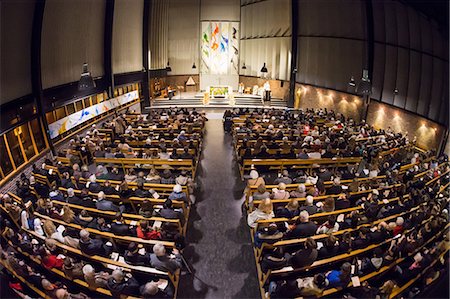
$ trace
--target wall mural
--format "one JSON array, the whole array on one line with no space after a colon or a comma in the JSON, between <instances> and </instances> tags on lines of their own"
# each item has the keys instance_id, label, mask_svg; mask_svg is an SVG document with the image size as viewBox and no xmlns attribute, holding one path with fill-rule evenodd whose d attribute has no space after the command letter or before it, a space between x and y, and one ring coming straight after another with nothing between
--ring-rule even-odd
<instances>
[{"instance_id":1,"label":"wall mural","mask_svg":"<svg viewBox=\"0 0 450 299\"><path fill-rule=\"evenodd\" d=\"M201 22L201 65L200 70L202 74L232 74L237 75L239 70L238 60L239 56L239 22L208 22Z\"/></svg>"},{"instance_id":2,"label":"wall mural","mask_svg":"<svg viewBox=\"0 0 450 299\"><path fill-rule=\"evenodd\" d=\"M135 90L114 98L89 107L74 113L63 118L53 123L49 124L49 132L52 139L94 117L104 113L110 110L127 103L139 98L139 94L137 90Z\"/></svg>"}]
</instances>

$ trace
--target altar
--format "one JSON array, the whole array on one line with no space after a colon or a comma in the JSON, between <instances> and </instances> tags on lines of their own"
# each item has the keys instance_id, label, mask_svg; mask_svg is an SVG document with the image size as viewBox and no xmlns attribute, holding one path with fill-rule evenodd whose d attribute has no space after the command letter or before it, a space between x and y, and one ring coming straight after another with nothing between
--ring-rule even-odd
<instances>
[{"instance_id":1,"label":"altar","mask_svg":"<svg viewBox=\"0 0 450 299\"><path fill-rule=\"evenodd\" d=\"M228 98L232 95L233 91L231 86L226 86L222 85L222 86L217 85L215 86L208 86L207 91L209 98L213 99L217 98L221 98L230 99Z\"/></svg>"}]
</instances>

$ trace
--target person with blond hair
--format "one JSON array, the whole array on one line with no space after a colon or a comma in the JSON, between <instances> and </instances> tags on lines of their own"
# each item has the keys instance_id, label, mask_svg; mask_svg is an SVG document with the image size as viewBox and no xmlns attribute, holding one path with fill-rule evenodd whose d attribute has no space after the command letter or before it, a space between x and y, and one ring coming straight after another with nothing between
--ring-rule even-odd
<instances>
[{"instance_id":1,"label":"person with blond hair","mask_svg":"<svg viewBox=\"0 0 450 299\"><path fill-rule=\"evenodd\" d=\"M73 211L68 205L64 205L63 207L63 211L62 220L67 223L71 223L73 222L75 217L75 213Z\"/></svg>"},{"instance_id":2,"label":"person with blond hair","mask_svg":"<svg viewBox=\"0 0 450 299\"><path fill-rule=\"evenodd\" d=\"M261 220L270 219L274 217L273 206L272 201L268 198L262 200L257 209L256 209L248 215L247 220L248 225L253 228L256 228L257 224L257 221Z\"/></svg>"},{"instance_id":3,"label":"person with blond hair","mask_svg":"<svg viewBox=\"0 0 450 299\"><path fill-rule=\"evenodd\" d=\"M299 204L297 199L295 198L291 198L288 204L285 206L281 208L278 208L275 212L275 216L279 218L285 217L286 218L292 218L298 215L299 213Z\"/></svg>"},{"instance_id":4,"label":"person with blond hair","mask_svg":"<svg viewBox=\"0 0 450 299\"><path fill-rule=\"evenodd\" d=\"M278 188L275 188L271 191L273 191L273 199L289 199L290 197L290 195L288 191L286 191L286 184L282 183L279 183L278 186Z\"/></svg>"}]
</instances>

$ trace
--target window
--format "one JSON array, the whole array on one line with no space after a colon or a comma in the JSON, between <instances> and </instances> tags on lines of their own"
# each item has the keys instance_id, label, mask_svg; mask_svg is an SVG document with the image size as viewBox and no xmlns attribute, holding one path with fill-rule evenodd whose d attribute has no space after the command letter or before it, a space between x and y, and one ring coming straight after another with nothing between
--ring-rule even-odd
<instances>
[{"instance_id":1,"label":"window","mask_svg":"<svg viewBox=\"0 0 450 299\"><path fill-rule=\"evenodd\" d=\"M75 113L75 107L74 103L70 103L72 104L69 104L66 106L67 108L68 115Z\"/></svg>"},{"instance_id":2,"label":"window","mask_svg":"<svg viewBox=\"0 0 450 299\"><path fill-rule=\"evenodd\" d=\"M87 108L91 106L91 104L90 97L86 97L88 98L83 99L85 108Z\"/></svg>"},{"instance_id":3,"label":"window","mask_svg":"<svg viewBox=\"0 0 450 299\"><path fill-rule=\"evenodd\" d=\"M15 130L24 150L27 160L29 160L35 156L36 155L31 137L27 124L25 124L15 129Z\"/></svg>"},{"instance_id":4,"label":"window","mask_svg":"<svg viewBox=\"0 0 450 299\"><path fill-rule=\"evenodd\" d=\"M42 152L46 147L43 131L42 131L39 119L36 118L30 122L31 129L33 133L33 135L38 153Z\"/></svg>"},{"instance_id":5,"label":"window","mask_svg":"<svg viewBox=\"0 0 450 299\"><path fill-rule=\"evenodd\" d=\"M18 132L17 128L13 130L12 130L7 133L6 132L7 141L12 157L16 166L16 168L18 167L25 162L25 160L23 156L22 151L19 144L19 141L16 135Z\"/></svg>"},{"instance_id":6,"label":"window","mask_svg":"<svg viewBox=\"0 0 450 299\"><path fill-rule=\"evenodd\" d=\"M0 156L0 165L2 169L4 177L10 173L14 170L13 166L8 154L5 143L4 138L4 136L0 136L0 152L2 153Z\"/></svg>"},{"instance_id":7,"label":"window","mask_svg":"<svg viewBox=\"0 0 450 299\"><path fill-rule=\"evenodd\" d=\"M56 114L56 120L58 120L63 118L67 115L66 114L64 107L59 107L61 108L58 108L55 110Z\"/></svg>"},{"instance_id":8,"label":"window","mask_svg":"<svg viewBox=\"0 0 450 299\"><path fill-rule=\"evenodd\" d=\"M97 93L96 99L97 97L97 103L100 103L104 101L104 94L102 93L98 94Z\"/></svg>"},{"instance_id":9,"label":"window","mask_svg":"<svg viewBox=\"0 0 450 299\"><path fill-rule=\"evenodd\" d=\"M50 124L56 121L54 115L53 111L49 111L51 112L47 112L46 115L47 123Z\"/></svg>"},{"instance_id":10,"label":"window","mask_svg":"<svg viewBox=\"0 0 450 299\"><path fill-rule=\"evenodd\" d=\"M80 111L83 110L83 104L82 100L80 100L75 103L76 109L76 111Z\"/></svg>"}]
</instances>

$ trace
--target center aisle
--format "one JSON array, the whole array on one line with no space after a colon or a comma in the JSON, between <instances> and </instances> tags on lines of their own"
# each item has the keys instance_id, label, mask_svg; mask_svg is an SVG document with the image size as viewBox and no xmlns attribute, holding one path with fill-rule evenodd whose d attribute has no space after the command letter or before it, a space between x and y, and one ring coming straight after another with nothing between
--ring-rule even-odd
<instances>
[{"instance_id":1,"label":"center aisle","mask_svg":"<svg viewBox=\"0 0 450 299\"><path fill-rule=\"evenodd\" d=\"M197 195L197 201L191 212L187 232L187 246L184 251L184 255L198 279L187 273L181 276L178 298L260 298L260 294L257 280L256 270L250 235L241 206L241 197L244 186L239 177L233 154L232 139L230 135L224 133L222 122L222 113L208 113L209 120L206 124L206 132L203 143L203 151L198 170L197 181L200 186L200 191Z\"/></svg>"}]
</instances>

